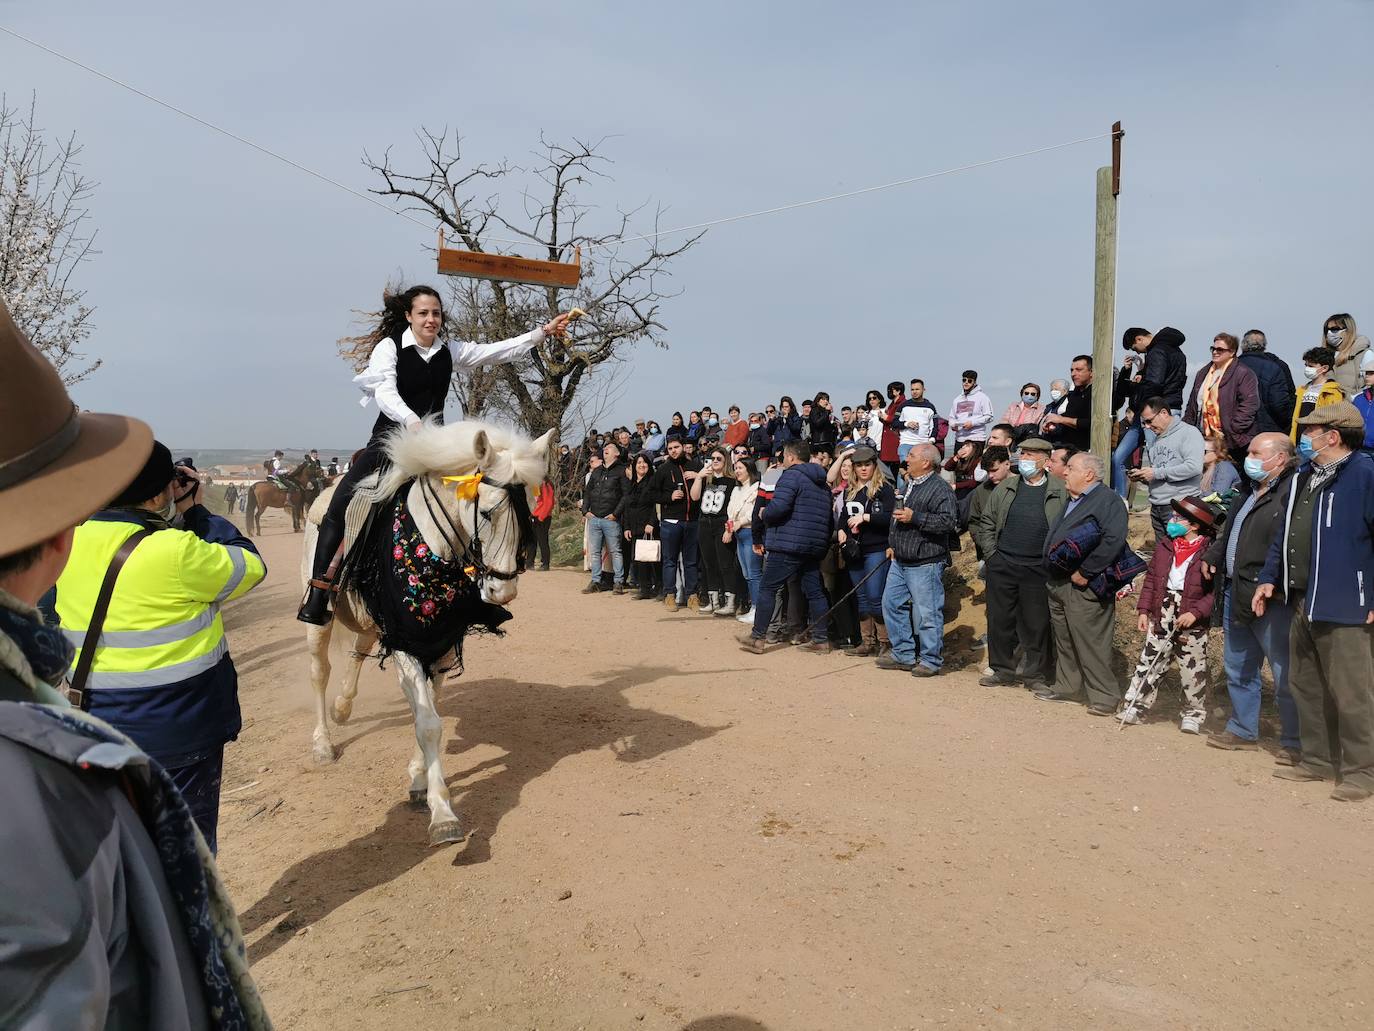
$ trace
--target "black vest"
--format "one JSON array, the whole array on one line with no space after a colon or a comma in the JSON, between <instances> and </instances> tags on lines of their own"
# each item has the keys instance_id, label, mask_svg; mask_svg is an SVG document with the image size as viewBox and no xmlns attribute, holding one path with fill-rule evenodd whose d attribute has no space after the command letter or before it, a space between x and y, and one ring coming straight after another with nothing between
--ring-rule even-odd
<instances>
[{"instance_id":1,"label":"black vest","mask_svg":"<svg viewBox=\"0 0 1374 1031\"><path fill-rule=\"evenodd\" d=\"M399 338L392 338L397 350L396 380L398 393L406 405L421 419L434 415L442 424L444 407L452 376L452 354L446 345L436 342L439 351L427 361L421 356L417 347L402 347ZM396 423L383 413L379 415L372 432L373 441L395 427Z\"/></svg>"}]
</instances>

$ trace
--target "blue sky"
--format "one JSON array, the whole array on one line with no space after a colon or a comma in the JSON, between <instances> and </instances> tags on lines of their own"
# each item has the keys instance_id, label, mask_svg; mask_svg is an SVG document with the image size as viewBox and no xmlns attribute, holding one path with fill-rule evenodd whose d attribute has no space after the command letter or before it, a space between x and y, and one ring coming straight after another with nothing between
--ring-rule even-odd
<instances>
[{"instance_id":1,"label":"blue sky","mask_svg":"<svg viewBox=\"0 0 1374 1031\"><path fill-rule=\"evenodd\" d=\"M541 131L555 139L603 137L615 180L586 197L611 216L617 204L662 203L672 226L838 192L1104 132L1119 117L1126 126L1116 325L1179 326L1197 362L1214 332L1265 328L1274 350L1295 365L1329 312L1347 311L1374 328L1374 207L1368 199L1374 100L1364 56L1374 50L1374 2L1088 4L500 4L250 3L213 7L78 2L42 6L0 0L0 22L360 189L372 186L359 157L393 145L398 167L414 154L417 126L457 128L473 160L527 163ZM373 305L387 278L434 281L430 234L2 35L0 88L21 104L35 91L44 127L82 140L101 252L80 274L98 311L90 350L107 364L75 393L82 406L139 414L179 447L343 448L363 443L376 409L362 410L333 342L354 328L351 311ZM663 305L669 349L637 348L604 425L706 404L753 404L827 389L843 404L892 379L921 375L943 407L965 366L977 367L1000 409L1024 380L1065 376L1071 355L1090 348L1094 171L1109 155L1107 140L896 190L717 228L673 268L680 295Z\"/></svg>"}]
</instances>

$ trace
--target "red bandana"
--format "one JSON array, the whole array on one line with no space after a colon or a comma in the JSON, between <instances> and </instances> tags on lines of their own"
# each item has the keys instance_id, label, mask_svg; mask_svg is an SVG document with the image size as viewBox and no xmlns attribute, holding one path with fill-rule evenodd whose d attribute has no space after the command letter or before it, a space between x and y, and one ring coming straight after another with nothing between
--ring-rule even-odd
<instances>
[{"instance_id":1,"label":"red bandana","mask_svg":"<svg viewBox=\"0 0 1374 1031\"><path fill-rule=\"evenodd\" d=\"M1207 538L1200 534L1191 541L1184 538L1178 538L1173 541L1174 559L1173 565L1178 568L1200 551L1207 542Z\"/></svg>"}]
</instances>

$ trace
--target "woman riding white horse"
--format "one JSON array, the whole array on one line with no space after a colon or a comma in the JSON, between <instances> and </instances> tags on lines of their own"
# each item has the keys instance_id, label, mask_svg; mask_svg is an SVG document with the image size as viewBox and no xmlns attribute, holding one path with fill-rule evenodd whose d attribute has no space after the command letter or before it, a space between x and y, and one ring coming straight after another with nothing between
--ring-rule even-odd
<instances>
[{"instance_id":1,"label":"woman riding white horse","mask_svg":"<svg viewBox=\"0 0 1374 1031\"><path fill-rule=\"evenodd\" d=\"M403 691L414 715L417 746L409 767L411 801L427 804L431 814L429 840L435 845L461 841L466 834L452 808L442 769L442 724L435 707L436 688L446 669L460 661L463 638L471 630L495 630L510 615L500 606L514 599L531 530L529 499L547 474L553 430L533 442L500 428L467 422L445 427L428 420L412 432L396 431L384 440L386 467L377 485L359 492L359 502L374 504L371 522L349 554L331 624L309 626L307 636L317 717L313 752L318 763L332 762L336 753L329 735L325 697L330 673L329 642L336 622L355 634L341 694L334 702L333 717L340 724L350 717L362 661L380 640L382 656L393 656ZM312 535L331 503L326 492L311 511L302 560L302 579L312 577Z\"/></svg>"},{"instance_id":2,"label":"woman riding white horse","mask_svg":"<svg viewBox=\"0 0 1374 1031\"><path fill-rule=\"evenodd\" d=\"M359 482L380 467L384 460L383 442L387 434L399 428L412 431L428 418L441 423L453 373L458 371L519 360L548 335L562 334L570 315L561 314L543 326L514 339L488 344L452 341L440 346L446 320L438 292L429 286L415 286L400 294L384 294L384 310L379 324L370 336L372 346L366 370L354 378L366 396L362 404L374 398L381 410L368 443L335 490L327 514L322 518L306 592L297 619L320 626L330 621L328 604L333 584L329 570L343 542L346 508Z\"/></svg>"}]
</instances>

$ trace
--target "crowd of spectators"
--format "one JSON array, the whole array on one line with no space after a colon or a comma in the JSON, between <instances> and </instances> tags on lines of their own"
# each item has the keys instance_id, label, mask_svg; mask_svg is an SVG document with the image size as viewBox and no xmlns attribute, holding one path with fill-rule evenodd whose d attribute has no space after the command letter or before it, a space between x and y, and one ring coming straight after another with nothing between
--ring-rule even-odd
<instances>
[{"instance_id":1,"label":"crowd of spectators","mask_svg":"<svg viewBox=\"0 0 1374 1031\"><path fill-rule=\"evenodd\" d=\"M1206 736L1209 746L1234 750L1258 747L1261 666L1270 664L1281 728L1275 777L1337 782L1331 797L1358 801L1374 791L1374 352L1346 313L1323 321L1320 344L1303 351L1301 385L1261 331L1216 334L1190 373L1185 334L1175 328L1126 330L1123 359L1111 378L1113 423L1110 462L1090 452L1094 375L1092 356L1076 355L1062 378L1025 383L1001 412L970 369L943 411L928 399L920 378L868 390L859 404L835 406L827 392L755 407L674 411L666 424L646 418L563 449L558 475L580 493L591 578L583 594L610 592L748 624L743 647L761 655L774 643L872 658L878 668L931 678L943 671L945 593L953 551L972 547L987 588L987 653L980 685L1028 688L1041 701L1076 704L1128 727L1148 721L1166 668L1176 662L1183 688L1179 727L1202 735L1209 713L1208 633L1220 629L1231 718ZM1119 609L1129 604L1144 644L1125 685L1111 667ZM1138 555L1127 541L1132 490L1139 511L1149 510L1148 542Z\"/></svg>"}]
</instances>

